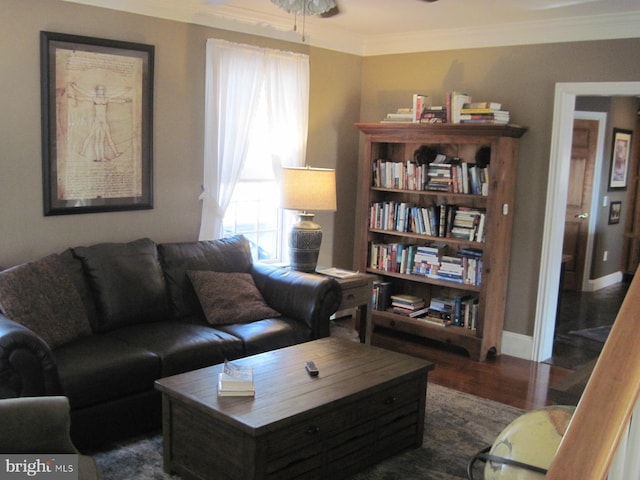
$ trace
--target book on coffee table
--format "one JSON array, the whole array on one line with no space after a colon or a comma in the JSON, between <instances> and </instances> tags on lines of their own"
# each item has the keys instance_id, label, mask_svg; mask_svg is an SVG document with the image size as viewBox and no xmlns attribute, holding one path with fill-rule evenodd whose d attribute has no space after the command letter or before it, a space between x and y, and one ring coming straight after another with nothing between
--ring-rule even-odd
<instances>
[{"instance_id":1,"label":"book on coffee table","mask_svg":"<svg viewBox=\"0 0 640 480\"><path fill-rule=\"evenodd\" d=\"M253 368L246 366L240 366L229 362L225 362L223 371L218 374L218 394L221 396L251 396L255 395L255 388L253 380Z\"/></svg>"}]
</instances>

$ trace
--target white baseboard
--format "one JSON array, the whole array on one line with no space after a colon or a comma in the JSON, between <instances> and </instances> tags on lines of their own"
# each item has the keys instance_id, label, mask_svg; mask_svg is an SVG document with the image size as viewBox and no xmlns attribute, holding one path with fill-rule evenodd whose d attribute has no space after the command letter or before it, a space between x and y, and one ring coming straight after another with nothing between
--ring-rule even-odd
<instances>
[{"instance_id":1,"label":"white baseboard","mask_svg":"<svg viewBox=\"0 0 640 480\"><path fill-rule=\"evenodd\" d=\"M529 360L533 360L533 336L529 336L507 331L503 331L502 338L502 348L501 353L507 355ZM619 271L611 274L588 281L588 291L595 291L619 283L623 280L623 273Z\"/></svg>"},{"instance_id":2,"label":"white baseboard","mask_svg":"<svg viewBox=\"0 0 640 480\"><path fill-rule=\"evenodd\" d=\"M529 360L533 359L533 338L534 337L507 331L503 331L502 336L502 347L501 352L503 355L507 355Z\"/></svg>"},{"instance_id":3,"label":"white baseboard","mask_svg":"<svg viewBox=\"0 0 640 480\"><path fill-rule=\"evenodd\" d=\"M623 278L622 272L618 271L602 277L596 279L592 279L588 280L587 290L592 292L621 282Z\"/></svg>"}]
</instances>

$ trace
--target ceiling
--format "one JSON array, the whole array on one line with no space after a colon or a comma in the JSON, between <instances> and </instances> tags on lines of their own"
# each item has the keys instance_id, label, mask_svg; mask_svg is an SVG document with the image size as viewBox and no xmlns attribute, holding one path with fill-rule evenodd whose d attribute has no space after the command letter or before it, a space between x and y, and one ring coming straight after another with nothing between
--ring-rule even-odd
<instances>
[{"instance_id":1,"label":"ceiling","mask_svg":"<svg viewBox=\"0 0 640 480\"><path fill-rule=\"evenodd\" d=\"M434 3L418 0L337 0L340 13L329 18L311 17L297 18L297 30L293 30L296 19L267 0L63 0L70 2L97 6L168 19L302 43L302 32L304 26L304 41L311 45L363 56L480 47L640 37L640 0L440 0Z\"/></svg>"}]
</instances>

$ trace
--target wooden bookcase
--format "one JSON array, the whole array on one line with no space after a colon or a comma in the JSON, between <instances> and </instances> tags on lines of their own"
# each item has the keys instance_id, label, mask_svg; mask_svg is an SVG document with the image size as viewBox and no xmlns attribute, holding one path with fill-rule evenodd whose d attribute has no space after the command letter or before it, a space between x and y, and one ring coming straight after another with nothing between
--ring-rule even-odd
<instances>
[{"instance_id":1,"label":"wooden bookcase","mask_svg":"<svg viewBox=\"0 0 640 480\"><path fill-rule=\"evenodd\" d=\"M377 275L392 285L392 293L405 293L422 297L428 305L432 296L452 296L468 294L478 298L476 329L451 325L445 327L387 311L373 310L372 315L374 325L380 326L458 346L466 350L471 358L482 361L489 355L500 355L508 280L517 158L520 138L525 132L525 128L507 125L357 123L356 125L364 135L363 155L359 167L357 215L355 257L355 269ZM469 164L476 164L476 154L481 147L490 147L488 190L484 194L455 193L425 190L411 190L396 188L384 188L373 186L374 164L379 159L395 162L413 162L416 150L424 145L447 156L458 157ZM485 213L485 242L471 241L370 227L370 208L372 204L391 201L405 202L411 205L422 206L447 204L482 209ZM399 243L407 245L425 245L431 242L447 243L448 255L455 255L460 248L471 247L482 251L481 281L479 285L459 283L412 273L400 273L372 268L370 253L372 243Z\"/></svg>"}]
</instances>

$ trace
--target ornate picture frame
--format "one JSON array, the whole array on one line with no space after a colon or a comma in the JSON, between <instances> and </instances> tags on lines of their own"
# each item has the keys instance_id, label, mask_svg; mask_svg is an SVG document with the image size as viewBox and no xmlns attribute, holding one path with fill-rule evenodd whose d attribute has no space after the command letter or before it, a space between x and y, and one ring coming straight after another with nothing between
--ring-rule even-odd
<instances>
[{"instance_id":1,"label":"ornate picture frame","mask_svg":"<svg viewBox=\"0 0 640 480\"><path fill-rule=\"evenodd\" d=\"M152 126L154 46L127 42L42 31L40 35L41 61L42 143L44 216L144 209L153 209L152 160Z\"/></svg>"},{"instance_id":2,"label":"ornate picture frame","mask_svg":"<svg viewBox=\"0 0 640 480\"><path fill-rule=\"evenodd\" d=\"M630 158L632 147L632 131L615 128L613 129L611 161L608 191L619 190L626 190L629 171Z\"/></svg>"}]
</instances>

